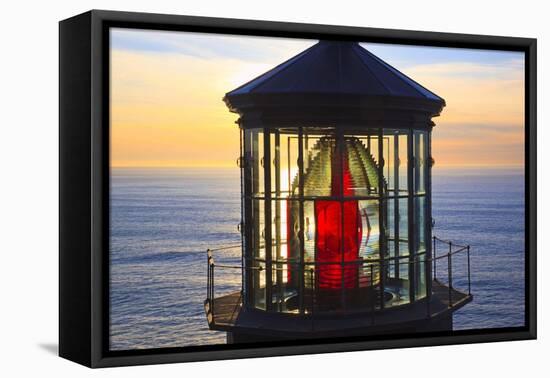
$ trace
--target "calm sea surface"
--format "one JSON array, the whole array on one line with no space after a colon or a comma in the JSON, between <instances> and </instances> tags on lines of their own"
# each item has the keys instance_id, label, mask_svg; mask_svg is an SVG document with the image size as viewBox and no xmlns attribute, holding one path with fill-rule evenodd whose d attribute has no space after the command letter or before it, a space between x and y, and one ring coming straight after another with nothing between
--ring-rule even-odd
<instances>
[{"instance_id":1,"label":"calm sea surface","mask_svg":"<svg viewBox=\"0 0 550 378\"><path fill-rule=\"evenodd\" d=\"M206 295L206 249L241 243L237 225L240 220L240 189L238 169L116 169L112 170L111 207L110 288L111 309L110 318L111 350L184 346L225 343L225 333L208 330L203 308L203 301ZM524 175L518 171L435 170L433 180L433 215L435 222L434 235L471 246L472 290L475 300L454 314L454 329L471 329L522 326L524 322ZM216 294L240 290L240 274L235 272L217 276ZM465 258L457 257L453 264L454 285L466 289ZM217 262L240 264L240 249L217 253ZM444 275L446 262L438 270Z\"/></svg>"}]
</instances>

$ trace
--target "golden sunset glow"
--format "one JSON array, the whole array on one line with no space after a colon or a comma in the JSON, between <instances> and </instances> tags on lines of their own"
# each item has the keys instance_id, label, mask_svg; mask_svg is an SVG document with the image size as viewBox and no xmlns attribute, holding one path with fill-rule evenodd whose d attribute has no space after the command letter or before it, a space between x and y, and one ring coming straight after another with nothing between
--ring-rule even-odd
<instances>
[{"instance_id":1,"label":"golden sunset glow","mask_svg":"<svg viewBox=\"0 0 550 378\"><path fill-rule=\"evenodd\" d=\"M238 130L233 123L236 117L229 113L222 99L225 89L234 85L231 81L231 76L237 74L239 68L229 62L208 62L190 58L144 55L126 52L112 51L112 123L111 132L112 147L111 149L113 166L218 166L232 163L239 151L234 148L238 140Z\"/></svg>"},{"instance_id":2,"label":"golden sunset glow","mask_svg":"<svg viewBox=\"0 0 550 378\"><path fill-rule=\"evenodd\" d=\"M171 43L165 50L157 51L149 46L163 37L159 31L136 34L136 39L159 35L158 39L146 40L148 44L114 45L111 51L111 166L116 167L177 167L181 166L210 167L234 166L239 152L239 132L235 122L238 116L229 112L222 99L225 93L247 82L315 43L315 41L238 37L229 40L216 36L200 36L215 41L206 46L201 45L196 37L188 46L200 46L195 50L178 51L179 45L186 33L166 33ZM436 123L433 134L433 155L439 167L523 166L524 144L524 66L521 58L489 63L473 59L456 62L444 62L409 64L404 68L388 59L389 63L446 100L447 104L440 117L433 119ZM262 56L250 55L249 51L267 51ZM202 52L217 49L221 50L211 55ZM132 35L126 35L125 42L129 41ZM235 44L244 39L246 44ZM480 50L479 54L491 54Z\"/></svg>"},{"instance_id":3,"label":"golden sunset glow","mask_svg":"<svg viewBox=\"0 0 550 378\"><path fill-rule=\"evenodd\" d=\"M440 117L434 119L436 126L433 132L433 155L438 166L482 167L487 166L523 166L524 142L524 83L522 62L513 62L511 67L494 66L490 67L472 64L445 64L415 67L409 70L404 70L407 74L445 98L447 104Z\"/></svg>"}]
</instances>

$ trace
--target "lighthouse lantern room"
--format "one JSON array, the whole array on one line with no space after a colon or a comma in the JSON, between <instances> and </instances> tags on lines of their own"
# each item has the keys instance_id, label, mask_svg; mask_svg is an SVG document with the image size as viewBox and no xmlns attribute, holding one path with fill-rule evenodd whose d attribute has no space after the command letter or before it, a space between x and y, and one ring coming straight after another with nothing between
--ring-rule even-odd
<instances>
[{"instance_id":1,"label":"lighthouse lantern room","mask_svg":"<svg viewBox=\"0 0 550 378\"><path fill-rule=\"evenodd\" d=\"M354 42L322 41L253 80L226 94L224 100L230 111L239 115L240 138L241 198L242 220L239 228L242 234L241 292L214 298L216 264L213 250L208 251L208 295L205 306L210 328L227 331L229 341L263 340L419 330L449 329L452 325L452 312L473 299L469 290L469 247L447 244L439 257L434 256L439 240L432 235L431 182L433 159L431 149L432 118L438 116L445 105L444 100ZM468 293L458 290L452 284L452 255L463 250L468 260ZM435 268L443 270L446 280L436 278Z\"/></svg>"}]
</instances>

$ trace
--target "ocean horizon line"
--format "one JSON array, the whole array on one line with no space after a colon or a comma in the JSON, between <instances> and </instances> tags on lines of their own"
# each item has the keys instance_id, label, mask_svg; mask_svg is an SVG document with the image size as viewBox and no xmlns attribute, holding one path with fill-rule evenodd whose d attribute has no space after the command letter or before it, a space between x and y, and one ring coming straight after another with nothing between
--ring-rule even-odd
<instances>
[{"instance_id":1,"label":"ocean horizon line","mask_svg":"<svg viewBox=\"0 0 550 378\"><path fill-rule=\"evenodd\" d=\"M160 165L149 166L145 165L128 166L124 165L123 166L111 165L110 168L113 169L218 169L222 168L227 169L239 169L238 165L168 165L164 166ZM433 169L495 169L504 170L519 169L523 169L526 167L523 165L438 165L434 165Z\"/></svg>"}]
</instances>

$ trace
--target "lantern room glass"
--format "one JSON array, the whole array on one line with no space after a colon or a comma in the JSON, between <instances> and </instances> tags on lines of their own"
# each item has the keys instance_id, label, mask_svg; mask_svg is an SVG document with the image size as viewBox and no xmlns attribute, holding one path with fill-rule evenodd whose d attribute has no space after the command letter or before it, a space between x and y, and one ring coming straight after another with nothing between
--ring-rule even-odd
<instances>
[{"instance_id":1,"label":"lantern room glass","mask_svg":"<svg viewBox=\"0 0 550 378\"><path fill-rule=\"evenodd\" d=\"M242 198L243 214L242 229L244 254L244 302L247 307L263 311L308 314L313 313L362 311L410 304L426 297L429 291L431 223L429 203L430 179L430 132L422 130L375 128L344 128L340 127L279 127L255 129L242 128L242 147L240 163L242 170Z\"/></svg>"}]
</instances>

